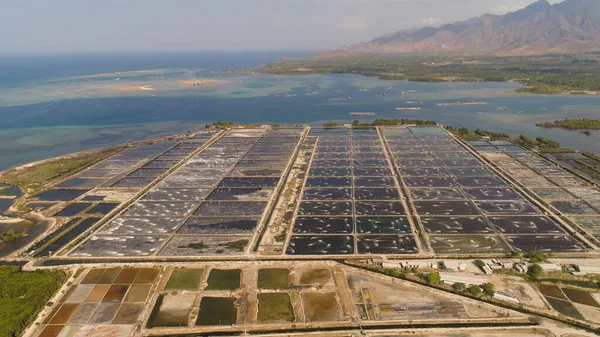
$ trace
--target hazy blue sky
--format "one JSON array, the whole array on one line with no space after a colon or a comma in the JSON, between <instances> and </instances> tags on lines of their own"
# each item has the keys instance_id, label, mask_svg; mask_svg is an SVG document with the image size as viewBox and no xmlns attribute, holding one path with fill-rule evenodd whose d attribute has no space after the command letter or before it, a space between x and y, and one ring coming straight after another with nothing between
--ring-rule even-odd
<instances>
[{"instance_id":1,"label":"hazy blue sky","mask_svg":"<svg viewBox=\"0 0 600 337\"><path fill-rule=\"evenodd\" d=\"M529 4L534 0L167 0L0 0L0 52L120 50L196 50L303 49L326 49L371 39L380 35L402 29L426 25L433 25L465 19L488 12L499 14L519 9Z\"/></svg>"}]
</instances>

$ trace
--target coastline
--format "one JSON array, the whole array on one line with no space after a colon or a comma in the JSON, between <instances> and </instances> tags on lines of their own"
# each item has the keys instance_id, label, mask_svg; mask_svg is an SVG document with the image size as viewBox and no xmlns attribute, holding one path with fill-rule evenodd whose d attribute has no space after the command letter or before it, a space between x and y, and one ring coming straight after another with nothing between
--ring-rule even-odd
<instances>
[{"instance_id":1,"label":"coastline","mask_svg":"<svg viewBox=\"0 0 600 337\"><path fill-rule=\"evenodd\" d=\"M430 79L416 78L388 78L377 75L370 75L357 73L347 72L331 73L333 72L315 72L310 69L305 69L298 73L293 74L272 72L268 71L262 71L259 69L251 69L247 70L238 70L239 73L276 75L282 77L298 77L308 75L360 75L369 78L375 78L380 80L399 81L406 81L424 83L493 83L518 83L524 86L521 88L513 89L515 93L523 94L542 95L552 96L556 95L583 96L596 96L600 95L600 91L590 90L580 90L556 91L542 92L538 90L538 87L533 86L529 86L517 80L491 81L483 81L479 79L473 79L471 80L462 78L450 80L443 78L434 78Z\"/></svg>"}]
</instances>

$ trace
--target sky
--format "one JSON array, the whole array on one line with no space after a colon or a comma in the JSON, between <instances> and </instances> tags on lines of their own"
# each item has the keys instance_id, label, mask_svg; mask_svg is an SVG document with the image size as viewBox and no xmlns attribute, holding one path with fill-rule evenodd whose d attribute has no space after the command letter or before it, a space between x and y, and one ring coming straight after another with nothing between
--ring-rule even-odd
<instances>
[{"instance_id":1,"label":"sky","mask_svg":"<svg viewBox=\"0 0 600 337\"><path fill-rule=\"evenodd\" d=\"M399 30L428 25L437 25L466 19L486 13L502 14L523 8L534 0L101 0L97 1L75 0L0 0L0 52L141 51L217 50L275 50L296 49L323 50L369 40L381 35ZM549 1L556 4L560 0Z\"/></svg>"}]
</instances>

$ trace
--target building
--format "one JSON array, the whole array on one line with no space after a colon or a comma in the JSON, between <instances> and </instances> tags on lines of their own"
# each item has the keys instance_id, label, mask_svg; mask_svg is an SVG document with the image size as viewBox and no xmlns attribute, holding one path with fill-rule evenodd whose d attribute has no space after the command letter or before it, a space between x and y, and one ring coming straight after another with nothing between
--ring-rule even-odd
<instances>
[{"instance_id":1,"label":"building","mask_svg":"<svg viewBox=\"0 0 600 337\"><path fill-rule=\"evenodd\" d=\"M498 259L500 260L496 260L496 263L506 269L510 269L514 267L514 261L506 259Z\"/></svg>"},{"instance_id":2,"label":"building","mask_svg":"<svg viewBox=\"0 0 600 337\"><path fill-rule=\"evenodd\" d=\"M449 260L443 262L447 269L455 271L464 271L467 269L467 265L464 263L460 261L454 260Z\"/></svg>"},{"instance_id":3,"label":"building","mask_svg":"<svg viewBox=\"0 0 600 337\"><path fill-rule=\"evenodd\" d=\"M384 262L379 265L384 268L391 268L389 269L398 268L402 268L402 267L401 263L397 262Z\"/></svg>"},{"instance_id":4,"label":"building","mask_svg":"<svg viewBox=\"0 0 600 337\"><path fill-rule=\"evenodd\" d=\"M410 260L412 261L407 261L400 263L404 266L403 267L411 269L413 268L428 269L438 269L438 264L436 261L418 260Z\"/></svg>"},{"instance_id":5,"label":"building","mask_svg":"<svg viewBox=\"0 0 600 337\"><path fill-rule=\"evenodd\" d=\"M463 283L468 286L475 285L479 285L490 282L488 276L459 273L444 272L440 272L440 277L442 282L446 284Z\"/></svg>"},{"instance_id":6,"label":"building","mask_svg":"<svg viewBox=\"0 0 600 337\"><path fill-rule=\"evenodd\" d=\"M488 265L487 264L485 265L481 268L484 272L487 275L491 275L493 273L493 269Z\"/></svg>"},{"instance_id":7,"label":"building","mask_svg":"<svg viewBox=\"0 0 600 337\"><path fill-rule=\"evenodd\" d=\"M542 263L537 263L545 272L560 271L562 270L562 267L559 265L554 263L546 262L540 262Z\"/></svg>"},{"instance_id":8,"label":"building","mask_svg":"<svg viewBox=\"0 0 600 337\"><path fill-rule=\"evenodd\" d=\"M514 269L521 273L526 273L528 270L528 264L523 262L520 262L514 265Z\"/></svg>"}]
</instances>

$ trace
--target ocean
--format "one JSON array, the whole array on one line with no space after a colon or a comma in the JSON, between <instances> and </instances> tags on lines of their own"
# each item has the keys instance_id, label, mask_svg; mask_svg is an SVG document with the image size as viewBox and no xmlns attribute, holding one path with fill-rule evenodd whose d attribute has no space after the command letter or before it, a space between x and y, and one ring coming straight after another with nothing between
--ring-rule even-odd
<instances>
[{"instance_id":1,"label":"ocean","mask_svg":"<svg viewBox=\"0 0 600 337\"><path fill-rule=\"evenodd\" d=\"M318 124L331 121L347 123L358 117L349 116L350 112L374 112L376 116L357 118L365 121L377 118L409 118L432 119L440 123L457 127L479 128L516 135L539 136L557 141L566 147L597 152L600 147L599 131L587 136L579 132L535 127L536 122L565 118L600 117L600 97L555 95L545 96L515 93L518 83L422 83L381 80L354 75L311 75L296 77L284 77L261 74L233 72L227 70L253 68L265 63L310 55L311 51L257 52L99 53L20 55L0 55L0 170L13 166L77 151L202 128L204 124L216 121L230 121L243 123ZM408 106L406 100L423 100L420 111L397 111L396 107ZM484 105L439 106L436 103L469 100L484 101Z\"/></svg>"}]
</instances>

